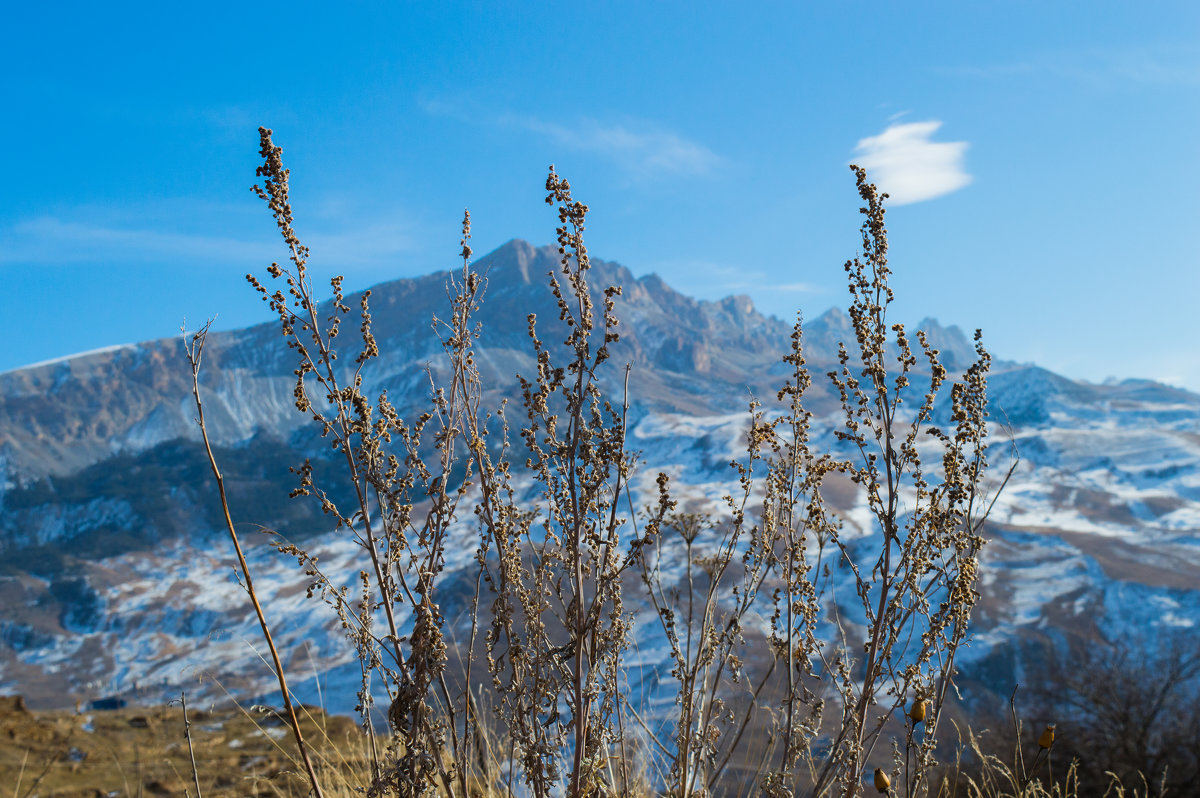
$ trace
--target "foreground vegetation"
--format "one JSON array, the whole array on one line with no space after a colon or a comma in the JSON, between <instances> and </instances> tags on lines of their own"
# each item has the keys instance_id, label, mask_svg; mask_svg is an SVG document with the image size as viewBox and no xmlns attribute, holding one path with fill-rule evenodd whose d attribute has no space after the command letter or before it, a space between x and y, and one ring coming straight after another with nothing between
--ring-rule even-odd
<instances>
[{"instance_id":1,"label":"foreground vegetation","mask_svg":"<svg viewBox=\"0 0 1200 798\"><path fill-rule=\"evenodd\" d=\"M378 353L366 292L360 300L360 350L351 367L339 363L334 343L349 309L335 277L331 311L323 316L307 274L308 251L295 233L282 152L262 128L259 196L268 204L287 247L289 263L268 268L277 290L247 276L278 316L281 334L296 355L296 404L346 457L342 475L317 474L309 462L299 466L297 496L313 496L365 552L360 585L335 585L304 550L282 541L278 548L298 559L313 592L335 607L362 666L361 712L371 743L371 793L466 795L472 784L542 795L613 795L652 788L683 797L752 787L769 795L858 795L866 779L896 795L929 791L941 718L974 603L982 525L994 496L985 495L988 355L976 334L977 361L943 393L949 375L921 331L912 336L886 316L892 296L882 195L855 169L863 207L862 252L846 264L855 341L841 347L840 368L827 373L844 410L837 453L812 450L805 393L811 384L799 321L784 360L791 370L771 407L751 402L746 457L731 464L740 487L720 514L682 512L672 497L669 474L657 475L658 495L639 511L630 490L636 460L625 447L629 367L620 381L604 376L618 334L618 286L590 287L584 233L587 208L551 168L545 201L557 209L560 271L547 279L559 309L561 344L543 342L547 327L530 314L527 331L537 373L520 376L523 410L519 421L481 407L473 318L486 283L471 267L469 215L464 220L460 271L448 281L448 319L435 321L445 354L445 383L433 379L430 409L415 419L402 419L384 394L365 395L363 370ZM669 723L647 722L648 708L631 701L625 665L635 617L625 602L652 605L667 644L677 700ZM450 534L469 510L478 531L478 568L469 638L457 647L447 635L438 592ZM845 477L867 496L876 543L863 552L821 495L827 478ZM277 670L283 702L315 794L322 794L231 519L229 531ZM205 331L189 343L199 418L207 442L199 380ZM358 500L345 510L330 500L329 480L348 479ZM375 684L387 691L386 729L375 729ZM524 487L513 463L524 463L535 489ZM939 406L950 423L944 429L931 423Z\"/></svg>"},{"instance_id":2,"label":"foreground vegetation","mask_svg":"<svg viewBox=\"0 0 1200 798\"><path fill-rule=\"evenodd\" d=\"M448 280L446 318L434 320L444 359L431 370L428 410L404 419L383 392L369 397L364 377L378 353L366 291L359 302L357 357L339 359L334 343L351 311L335 277L331 303L321 306L307 274L308 253L295 232L282 151L262 128L258 194L267 204L283 237L289 261L269 267L270 283L247 277L278 317L280 333L295 355L295 404L345 458L341 473L297 463L295 497L313 499L364 552L358 583L337 584L304 549L279 538L277 548L297 560L310 594L332 606L361 665L361 787L370 795L696 796L719 795L1007 795L1076 794L1072 785L1044 788L1040 773L1054 746L1052 729L1039 735L1032 758L992 759L967 740L979 766L974 775L941 761L958 652L968 636L986 515L1008 476L987 480L987 353L976 333L976 360L962 375L949 375L925 336L891 320L885 197L855 168L863 215L861 253L845 264L855 340L842 344L839 367L826 374L843 410L834 451L816 451L805 396L811 384L799 321L784 360L790 373L771 402L750 402L745 456L730 464L737 487L718 510L679 507L668 474L657 475L657 496L634 495L637 460L625 443L631 369L612 362L619 355L618 286L591 286L584 234L587 209L551 167L545 201L557 209L560 270L547 276L560 318L527 320L533 372L519 376L521 409L483 407L473 317L485 297L486 279L471 268L470 216L464 217L460 268ZM231 538L273 662L298 771L318 798L346 788L345 776L334 779L291 693L270 633L269 597L258 597L228 510L219 465L208 448ZM649 606L669 653L664 678L676 699L665 716L630 686L627 664L637 608ZM442 607L447 549L467 530L477 546L470 629L463 640L451 634ZM872 519L867 528L850 529L824 498L825 487L840 480L864 495ZM198 416L207 447L200 374L206 329L188 341ZM350 507L337 506L333 495L354 496Z\"/></svg>"}]
</instances>

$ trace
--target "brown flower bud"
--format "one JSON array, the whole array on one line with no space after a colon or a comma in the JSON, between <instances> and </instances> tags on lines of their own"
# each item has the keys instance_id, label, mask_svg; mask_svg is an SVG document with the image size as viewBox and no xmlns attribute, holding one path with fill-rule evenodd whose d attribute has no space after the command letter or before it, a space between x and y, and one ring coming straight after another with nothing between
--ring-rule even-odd
<instances>
[{"instance_id":1,"label":"brown flower bud","mask_svg":"<svg viewBox=\"0 0 1200 798\"><path fill-rule=\"evenodd\" d=\"M1055 724L1048 724L1045 729L1038 739L1038 744L1041 749L1050 749L1055 740Z\"/></svg>"}]
</instances>

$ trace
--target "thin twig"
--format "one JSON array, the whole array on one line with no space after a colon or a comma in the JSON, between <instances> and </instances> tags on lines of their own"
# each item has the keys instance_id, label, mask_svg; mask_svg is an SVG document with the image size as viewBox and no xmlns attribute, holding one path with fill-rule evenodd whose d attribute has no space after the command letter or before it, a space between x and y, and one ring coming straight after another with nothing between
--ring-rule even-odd
<instances>
[{"instance_id":1,"label":"thin twig","mask_svg":"<svg viewBox=\"0 0 1200 798\"><path fill-rule=\"evenodd\" d=\"M218 493L228 532L235 550L246 589L256 613L263 635L271 654L285 709L303 762L307 772L312 790L316 798L323 798L323 794L303 737L287 683L285 674L264 613L255 590L252 577L231 517L223 479L211 446L205 421L199 385L199 374L203 349L212 320L209 320L201 329L192 335L190 343L185 339L185 352L192 371L192 384L197 413L197 420L210 466L218 488Z\"/></svg>"},{"instance_id":2,"label":"thin twig","mask_svg":"<svg viewBox=\"0 0 1200 798\"><path fill-rule=\"evenodd\" d=\"M181 692L180 702L184 725L184 734L187 742L189 755L191 763L192 776L196 792L196 798L202 798L197 768L190 731L190 722L187 715L186 696L186 692Z\"/></svg>"}]
</instances>

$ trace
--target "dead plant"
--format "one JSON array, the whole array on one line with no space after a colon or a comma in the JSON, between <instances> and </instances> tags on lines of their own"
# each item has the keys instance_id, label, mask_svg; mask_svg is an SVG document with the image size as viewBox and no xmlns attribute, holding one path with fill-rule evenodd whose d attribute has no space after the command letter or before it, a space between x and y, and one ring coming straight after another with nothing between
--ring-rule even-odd
<instances>
[{"instance_id":1,"label":"dead plant","mask_svg":"<svg viewBox=\"0 0 1200 798\"><path fill-rule=\"evenodd\" d=\"M982 525L991 504L985 494L988 354L976 336L977 360L939 401L949 376L926 337L886 318L892 297L882 194L855 168L864 217L861 255L846 263L855 341L841 347L838 368L827 374L842 406L835 447L820 451L804 396L811 385L799 321L784 359L792 371L771 406L751 403L746 456L733 464L737 485L720 513L680 511L665 473L657 475L657 496L632 495L633 457L626 444L631 366L611 377L620 286L592 287L583 233L588 210L551 166L545 200L557 209L559 268L547 276L560 318L526 320L535 371L520 378L519 443L511 440L508 407L486 413L474 346L482 331L473 320L487 283L470 265L470 216L464 216L460 268L448 280L449 317L435 320L446 377L430 377L430 408L404 420L385 394L366 396L363 371L378 354L366 291L359 301L360 348L352 364L340 363L334 344L349 308L338 276L324 310L314 296L307 266L309 254L294 230L287 171L269 130L260 128L262 185L253 189L268 204L287 247L288 263L267 270L280 289L246 277L272 309L295 359L295 401L345 463L340 477L305 462L294 495L315 497L340 533L352 536L365 555L356 585L337 584L307 551L280 538L276 546L299 561L315 594L333 606L362 666L359 710L370 735L371 795L468 795L483 790L577 797L644 794L648 748L664 761L655 789L678 797L762 791L771 796L861 794L868 769L891 747L890 761L875 777L894 795L928 795L940 717L975 602ZM669 648L676 709L665 738L622 689L636 607L653 606ZM468 641L456 648L448 637L439 591L451 537L471 525L477 529L477 567ZM871 514L869 529L849 526L823 498L823 484L832 473L854 482ZM353 507L338 507L327 485L339 478L352 486ZM376 695L387 694L387 734L381 736L371 709ZM663 564L674 559L685 566L682 583L665 579Z\"/></svg>"}]
</instances>

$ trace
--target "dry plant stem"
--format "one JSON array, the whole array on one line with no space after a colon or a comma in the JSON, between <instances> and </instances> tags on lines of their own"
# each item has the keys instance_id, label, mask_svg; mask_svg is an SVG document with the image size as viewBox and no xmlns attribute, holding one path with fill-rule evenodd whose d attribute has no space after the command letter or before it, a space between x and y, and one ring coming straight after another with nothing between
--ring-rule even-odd
<instances>
[{"instance_id":1,"label":"dry plant stem","mask_svg":"<svg viewBox=\"0 0 1200 798\"><path fill-rule=\"evenodd\" d=\"M202 798L190 729L190 720L188 719L186 701L186 693L181 691L181 712L183 717L185 738L187 742L192 774L193 782L196 792L196 798Z\"/></svg>"},{"instance_id":2,"label":"dry plant stem","mask_svg":"<svg viewBox=\"0 0 1200 798\"><path fill-rule=\"evenodd\" d=\"M46 762L42 770L32 783L22 795L21 798L30 798L36 788L38 787L48 774L51 768L64 754L65 750L58 750ZM23 776L24 771L25 761L23 760L21 772ZM20 786L19 781L17 787L13 789L16 796L16 791ZM26 761L28 757L28 749L25 757Z\"/></svg>"},{"instance_id":3,"label":"dry plant stem","mask_svg":"<svg viewBox=\"0 0 1200 798\"><path fill-rule=\"evenodd\" d=\"M226 526L236 553L244 583L271 655L287 716L314 795L318 798L324 797L303 737L287 683L285 673L254 586L252 577L230 514L223 478L211 446L205 421L198 379L204 345L211 321L191 336L190 344L185 341L185 352L192 371L193 395L197 411L197 421L211 469L215 479Z\"/></svg>"},{"instance_id":4,"label":"dry plant stem","mask_svg":"<svg viewBox=\"0 0 1200 798\"><path fill-rule=\"evenodd\" d=\"M499 701L498 713L508 730L522 779L535 797L555 794L565 782L567 796L602 795L630 783L628 767L612 767L623 717L622 665L632 619L622 603L622 574L639 561L643 538L622 538L627 523L617 512L632 463L625 451L626 405L618 410L603 398L597 369L609 356L608 345L618 340L613 304L621 289L614 286L603 290L603 308L595 308L586 278L590 266L582 236L587 207L571 199L569 184L551 170L546 183L548 204L558 205L559 266L550 276L550 286L567 333L560 351L541 342L535 316L527 317L528 334L536 356L536 373L521 380L525 417L521 430L538 498L536 511L517 499L509 468L506 420L500 458L494 462L483 445L486 429L468 416L471 442L484 499L475 512L483 524L484 545L495 552L495 561L487 559L485 580L495 597L486 639L489 669ZM555 367L558 351L565 353L566 366Z\"/></svg>"},{"instance_id":5,"label":"dry plant stem","mask_svg":"<svg viewBox=\"0 0 1200 798\"><path fill-rule=\"evenodd\" d=\"M30 750L26 747L23 757L20 769L18 773L16 785L14 787L13 794L13 798L18 796L21 784L28 761Z\"/></svg>"},{"instance_id":6,"label":"dry plant stem","mask_svg":"<svg viewBox=\"0 0 1200 798\"><path fill-rule=\"evenodd\" d=\"M348 636L356 648L362 671L360 708L372 737L373 791L420 795L430 789L430 778L452 797L464 790L471 729L465 694L453 696L446 678L445 620L435 596L438 575L444 567L446 538L458 504L470 482L470 466L456 489L457 447L466 426L462 417L477 412L479 388L470 345L475 333L467 327L480 283L464 264L464 280L451 300L455 310L451 322L434 321L453 372L448 395L436 385L430 370L434 406L411 425L404 423L383 393L374 404L363 393L363 367L379 353L372 333L367 291L360 297L362 349L344 380L333 344L348 308L344 303L340 276L333 279L332 313L323 325L307 272L308 249L301 244L293 227L286 168L267 128L260 128L260 152L265 161L256 173L266 180L252 190L267 203L290 253L291 268L273 262L267 273L286 282L286 291L271 292L250 274L246 278L278 315L283 338L299 358L294 394L297 408L312 418L343 456L357 506L355 513L345 515L316 483L310 462L295 470L301 485L292 494L319 497L323 511L336 516L338 529L349 529L370 560L371 568L360 572L361 600L350 600L347 588L334 586L308 553L286 542L276 547L296 557L310 578L310 597L316 589L337 611ZM375 745L371 714L373 676L378 675L389 695L388 720L395 734L385 763ZM434 445L440 456L435 468L427 467L421 445L422 430L435 420ZM403 636L394 606L409 611L413 632ZM432 505L421 523L413 510L421 490ZM381 609L386 625L383 635L372 631L372 616ZM469 216L464 219L463 264L469 254ZM318 386L325 396L315 404L308 396ZM388 448L395 436L403 450L393 454ZM452 757L442 756L448 733Z\"/></svg>"}]
</instances>

